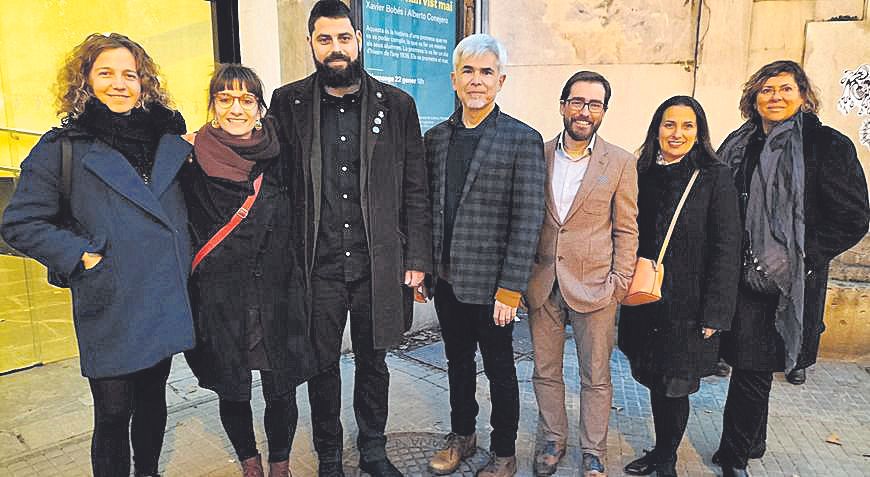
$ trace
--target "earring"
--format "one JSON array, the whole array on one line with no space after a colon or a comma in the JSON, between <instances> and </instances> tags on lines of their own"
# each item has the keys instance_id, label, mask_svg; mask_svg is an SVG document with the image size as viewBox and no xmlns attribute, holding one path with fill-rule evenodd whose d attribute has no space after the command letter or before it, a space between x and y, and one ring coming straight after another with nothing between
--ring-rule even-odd
<instances>
[{"instance_id":1,"label":"earring","mask_svg":"<svg viewBox=\"0 0 870 477\"><path fill-rule=\"evenodd\" d=\"M219 124L216 118L215 118L210 121L210 123L211 127L215 129L220 129Z\"/></svg>"},{"instance_id":2,"label":"earring","mask_svg":"<svg viewBox=\"0 0 870 477\"><path fill-rule=\"evenodd\" d=\"M254 124L254 129L260 131L263 127L262 123L260 119L257 119Z\"/></svg>"}]
</instances>

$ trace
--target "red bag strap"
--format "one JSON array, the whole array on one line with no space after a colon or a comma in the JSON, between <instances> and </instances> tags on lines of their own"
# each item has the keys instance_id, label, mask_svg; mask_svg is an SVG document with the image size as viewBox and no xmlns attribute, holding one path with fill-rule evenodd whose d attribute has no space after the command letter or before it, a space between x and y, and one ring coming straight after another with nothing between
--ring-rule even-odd
<instances>
[{"instance_id":1,"label":"red bag strap","mask_svg":"<svg viewBox=\"0 0 870 477\"><path fill-rule=\"evenodd\" d=\"M193 260L191 268L191 272L195 269L202 260L228 236L247 216L259 194L263 177L262 173L253 181L254 193L248 196L242 205L225 225L214 234L200 249L196 254Z\"/></svg>"}]
</instances>

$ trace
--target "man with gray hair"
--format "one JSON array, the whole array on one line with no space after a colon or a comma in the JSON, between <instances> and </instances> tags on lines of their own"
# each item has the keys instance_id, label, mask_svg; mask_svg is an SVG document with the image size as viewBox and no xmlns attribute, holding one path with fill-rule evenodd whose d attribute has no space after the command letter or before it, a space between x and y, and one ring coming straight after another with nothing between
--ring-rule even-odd
<instances>
[{"instance_id":1,"label":"man with gray hair","mask_svg":"<svg viewBox=\"0 0 870 477\"><path fill-rule=\"evenodd\" d=\"M515 443L519 416L518 386L513 357L512 334L516 310L528 281L544 213L546 166L541 135L530 127L500 111L494 101L505 80L506 49L490 35L479 34L464 38L453 52L452 84L462 106L447 120L429 130L424 139L432 196L435 277L434 300L447 355L451 413L451 431L444 446L430 460L430 470L439 475L453 473L463 459L475 454L477 405L475 351L479 345L492 398L490 448L494 457L478 475L487 477L510 476L516 473Z\"/></svg>"}]
</instances>

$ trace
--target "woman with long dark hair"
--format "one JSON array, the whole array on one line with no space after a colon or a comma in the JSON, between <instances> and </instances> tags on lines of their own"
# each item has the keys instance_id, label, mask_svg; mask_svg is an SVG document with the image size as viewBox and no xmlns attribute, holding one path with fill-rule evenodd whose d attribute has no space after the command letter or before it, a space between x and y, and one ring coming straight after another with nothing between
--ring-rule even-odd
<instances>
[{"instance_id":1,"label":"woman with long dark hair","mask_svg":"<svg viewBox=\"0 0 870 477\"><path fill-rule=\"evenodd\" d=\"M94 477L129 476L131 440L136 476L156 476L167 417L165 391L172 355L194 345L194 332L187 290L191 253L183 195L176 176L191 148L178 136L186 131L184 120L172 107L159 81L157 66L140 45L119 33L90 35L71 52L58 76L58 112L63 126L45 134L22 164L19 183L3 217L2 237L12 246L46 265L57 283L64 283L71 287L74 319L83 375L89 379L94 403L94 428L91 455Z\"/></svg>"},{"instance_id":2,"label":"woman with long dark hair","mask_svg":"<svg viewBox=\"0 0 870 477\"><path fill-rule=\"evenodd\" d=\"M678 214L662 263L665 269L661 300L645 305L621 308L619 324L619 346L629 359L634 378L649 389L655 432L655 448L627 465L624 472L634 475L646 475L655 471L660 476L676 476L677 449L685 431L689 415L689 395L699 390L700 378L714 373L718 359L719 332L729 329L734 310L739 269L739 252L740 240L737 198L729 168L717 160L710 143L708 123L703 109L695 99L687 96L674 96L662 103L653 116L638 160L639 184L638 206L639 246L637 256L657 260L674 216ZM688 194L680 211L678 205L686 190Z\"/></svg>"},{"instance_id":3,"label":"woman with long dark hair","mask_svg":"<svg viewBox=\"0 0 870 477\"><path fill-rule=\"evenodd\" d=\"M264 114L263 84L252 69L236 64L218 65L209 85L209 110L212 120L201 127L195 138L194 155L182 178L196 253L191 281L191 294L197 328L197 348L186 356L201 385L219 394L220 419L238 457L245 477L263 477L261 458L256 446L251 407L252 370L259 370L265 404L264 424L269 448L269 477L289 476L289 455L297 420L295 388L307 375L308 333L301 241L301 201L291 195L301 189L293 187L291 163L282 161L275 126Z\"/></svg>"}]
</instances>

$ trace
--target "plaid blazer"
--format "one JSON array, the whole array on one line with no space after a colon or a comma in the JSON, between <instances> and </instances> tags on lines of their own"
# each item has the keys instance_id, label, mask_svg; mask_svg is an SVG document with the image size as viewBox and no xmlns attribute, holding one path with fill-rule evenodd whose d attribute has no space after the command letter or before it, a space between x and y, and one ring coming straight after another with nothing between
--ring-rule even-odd
<instances>
[{"instance_id":1,"label":"plaid blazer","mask_svg":"<svg viewBox=\"0 0 870 477\"><path fill-rule=\"evenodd\" d=\"M494 117L480 127L485 127L470 164L456 214L450 252L449 277L457 298L464 303L492 304L498 287L521 292L526 290L545 212L546 163L541 135L529 126L502 112L495 106ZM461 119L461 108L448 119L427 131L424 138L433 210L433 254L437 276L444 266L441 262L444 230L445 183L448 152L452 132Z\"/></svg>"}]
</instances>

